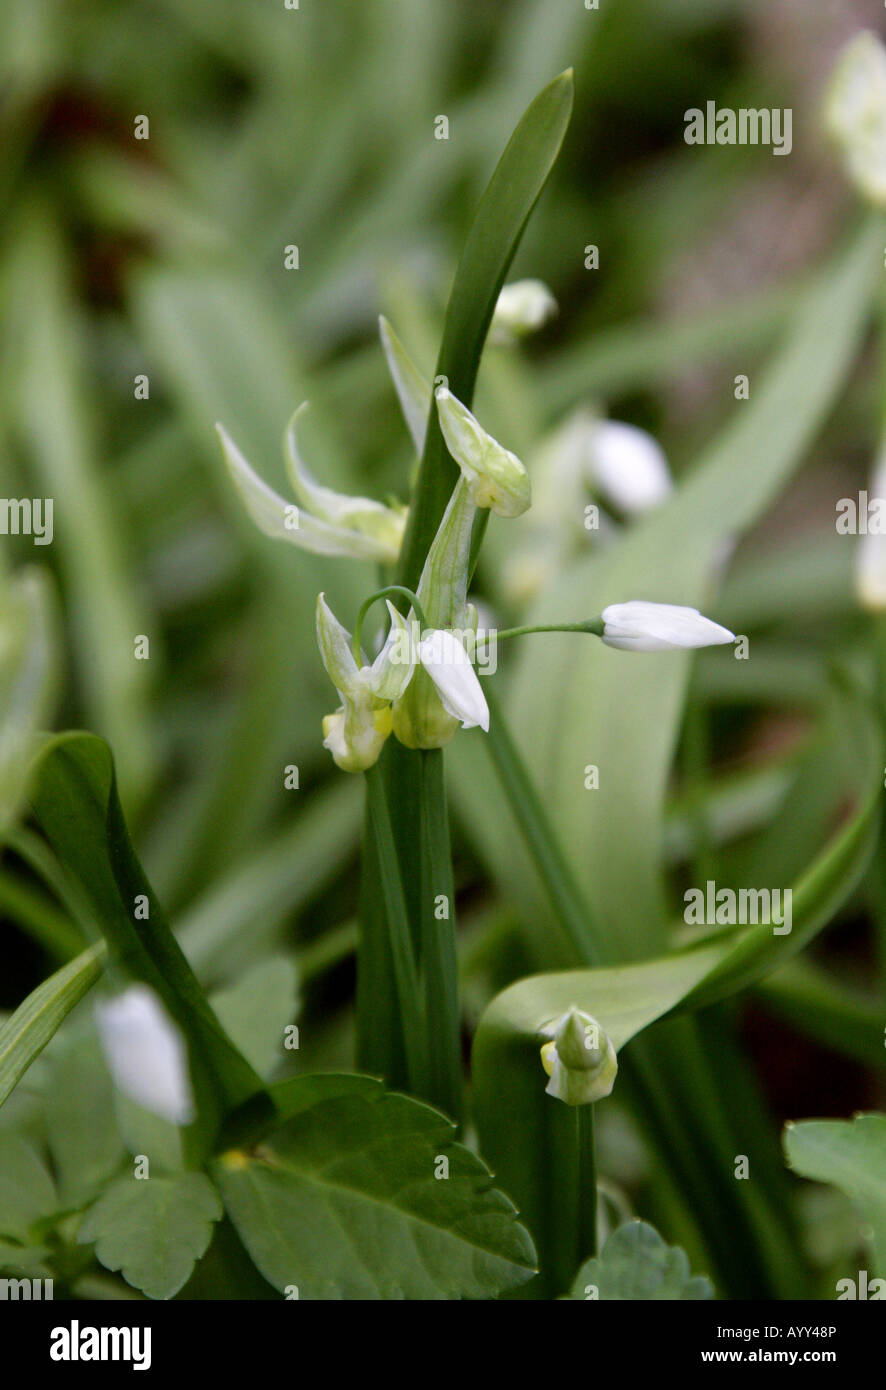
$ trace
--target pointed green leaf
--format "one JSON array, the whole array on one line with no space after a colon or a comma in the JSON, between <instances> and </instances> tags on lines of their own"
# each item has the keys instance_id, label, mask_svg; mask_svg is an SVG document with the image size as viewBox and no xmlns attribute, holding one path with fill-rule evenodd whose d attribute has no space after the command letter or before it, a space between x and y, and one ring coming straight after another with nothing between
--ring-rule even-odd
<instances>
[{"instance_id":1,"label":"pointed green leaf","mask_svg":"<svg viewBox=\"0 0 886 1390\"><path fill-rule=\"evenodd\" d=\"M101 975L105 953L104 942L84 952L44 981L29 995L0 1028L0 1106L4 1103L28 1068L47 1044L66 1017Z\"/></svg>"},{"instance_id":2,"label":"pointed green leaf","mask_svg":"<svg viewBox=\"0 0 886 1390\"><path fill-rule=\"evenodd\" d=\"M490 1174L480 1159L454 1140L455 1128L441 1114L412 1099L385 1091L379 1083L363 1077L359 1091L314 1101L294 1115L251 1155L235 1150L213 1164L228 1213L262 1275L282 1291L295 1284L302 1299L434 1299L487 1298L532 1277L535 1252L510 1200L492 1187Z\"/></svg>"}]
</instances>

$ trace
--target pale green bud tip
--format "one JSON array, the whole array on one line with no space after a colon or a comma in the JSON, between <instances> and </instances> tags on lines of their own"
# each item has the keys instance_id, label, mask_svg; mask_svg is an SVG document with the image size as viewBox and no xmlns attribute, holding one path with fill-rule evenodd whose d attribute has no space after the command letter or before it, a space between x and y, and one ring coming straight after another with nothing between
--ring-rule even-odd
<instances>
[{"instance_id":1,"label":"pale green bud tip","mask_svg":"<svg viewBox=\"0 0 886 1390\"><path fill-rule=\"evenodd\" d=\"M541 1048L542 1065L549 1078L546 1092L570 1105L588 1104L608 1096L613 1088L618 1068L616 1053L611 1041L598 1022L584 1011L572 1006L560 1017L541 1029L542 1035L549 1039Z\"/></svg>"},{"instance_id":2,"label":"pale green bud tip","mask_svg":"<svg viewBox=\"0 0 886 1390\"><path fill-rule=\"evenodd\" d=\"M332 714L325 716L322 721L323 745L331 754L337 766L344 771L353 773L366 771L376 763L392 727L391 705L385 705L377 709L361 706L341 707Z\"/></svg>"},{"instance_id":3,"label":"pale green bud tip","mask_svg":"<svg viewBox=\"0 0 886 1390\"><path fill-rule=\"evenodd\" d=\"M872 31L862 31L847 44L839 57L827 90L824 113L828 131L840 149L849 177L864 196L878 206L886 206L886 48Z\"/></svg>"},{"instance_id":4,"label":"pale green bud tip","mask_svg":"<svg viewBox=\"0 0 886 1390\"><path fill-rule=\"evenodd\" d=\"M447 448L461 470L472 500L476 506L490 509L503 517L516 517L526 511L531 503L531 487L527 472L521 461L486 432L468 409L444 386L439 386L435 392L439 421Z\"/></svg>"}]
</instances>

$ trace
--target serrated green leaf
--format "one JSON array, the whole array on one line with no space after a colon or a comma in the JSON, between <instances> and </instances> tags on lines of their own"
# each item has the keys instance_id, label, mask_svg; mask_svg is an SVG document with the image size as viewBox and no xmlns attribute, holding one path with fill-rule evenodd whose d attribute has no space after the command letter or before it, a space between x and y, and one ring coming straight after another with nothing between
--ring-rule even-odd
<instances>
[{"instance_id":1,"label":"serrated green leaf","mask_svg":"<svg viewBox=\"0 0 886 1390\"><path fill-rule=\"evenodd\" d=\"M863 1224L863 1232L871 1244L878 1274L886 1278L886 1116L870 1113L857 1115L850 1121L806 1121L787 1125L784 1134L784 1146L789 1165L801 1176L838 1187L850 1197Z\"/></svg>"},{"instance_id":2,"label":"serrated green leaf","mask_svg":"<svg viewBox=\"0 0 886 1390\"><path fill-rule=\"evenodd\" d=\"M706 1276L691 1276L688 1256L681 1248L668 1246L653 1227L641 1221L631 1221L620 1226L610 1235L600 1255L585 1262L580 1268L568 1300L666 1301L707 1300L714 1297L714 1288Z\"/></svg>"},{"instance_id":3,"label":"serrated green leaf","mask_svg":"<svg viewBox=\"0 0 886 1390\"><path fill-rule=\"evenodd\" d=\"M58 1209L58 1200L53 1180L40 1154L34 1146L17 1134L0 1134L0 1236L29 1244L33 1227Z\"/></svg>"},{"instance_id":4,"label":"serrated green leaf","mask_svg":"<svg viewBox=\"0 0 886 1390\"><path fill-rule=\"evenodd\" d=\"M128 1177L117 1180L85 1215L78 1234L79 1243L95 1243L95 1255L107 1269L120 1272L127 1283L154 1299L169 1299L186 1283L197 1260L204 1254L211 1240L213 1224L222 1217L222 1204L210 1182L203 1174L189 1173L143 1179Z\"/></svg>"},{"instance_id":5,"label":"serrated green leaf","mask_svg":"<svg viewBox=\"0 0 886 1390\"><path fill-rule=\"evenodd\" d=\"M236 1151L215 1162L214 1171L229 1215L262 1275L281 1291L295 1284L302 1299L430 1299L487 1298L530 1278L534 1272L534 1248L509 1199L492 1187L492 1178L481 1160L454 1140L455 1128L439 1113L405 1096L386 1092L379 1082L363 1078L359 1091L313 1102L278 1129L252 1157Z\"/></svg>"}]
</instances>

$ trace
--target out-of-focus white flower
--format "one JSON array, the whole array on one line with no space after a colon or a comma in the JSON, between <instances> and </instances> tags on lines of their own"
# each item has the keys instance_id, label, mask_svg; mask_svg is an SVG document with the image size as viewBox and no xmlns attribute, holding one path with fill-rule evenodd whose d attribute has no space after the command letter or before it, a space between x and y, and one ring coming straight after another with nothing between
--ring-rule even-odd
<instances>
[{"instance_id":1,"label":"out-of-focus white flower","mask_svg":"<svg viewBox=\"0 0 886 1390\"><path fill-rule=\"evenodd\" d=\"M470 411L444 386L439 386L435 394L440 425L447 448L461 470L474 505L483 508L490 508L500 516L515 517L526 511L531 504L531 488L527 471L520 460L485 431Z\"/></svg>"},{"instance_id":2,"label":"out-of-focus white flower","mask_svg":"<svg viewBox=\"0 0 886 1390\"><path fill-rule=\"evenodd\" d=\"M705 617L696 608L636 600L608 606L601 612L604 625L602 636L604 643L624 650L646 652L688 648L695 648L735 642L735 635L727 629Z\"/></svg>"},{"instance_id":3,"label":"out-of-focus white flower","mask_svg":"<svg viewBox=\"0 0 886 1390\"><path fill-rule=\"evenodd\" d=\"M557 313L557 303L551 291L540 279L524 279L504 286L499 295L490 327L490 341L500 345L511 345L520 338L538 330Z\"/></svg>"},{"instance_id":4,"label":"out-of-focus white flower","mask_svg":"<svg viewBox=\"0 0 886 1390\"><path fill-rule=\"evenodd\" d=\"M825 120L828 131L839 147L850 178L863 195L878 206L886 206L886 48L872 31L862 31L850 40L839 57L827 90L825 105Z\"/></svg>"},{"instance_id":5,"label":"out-of-focus white flower","mask_svg":"<svg viewBox=\"0 0 886 1390\"><path fill-rule=\"evenodd\" d=\"M655 439L645 431L629 424L616 421L598 420L588 424L587 455L589 482L621 511L629 515L642 512L659 505L666 500L672 489L672 482L665 454Z\"/></svg>"},{"instance_id":6,"label":"out-of-focus white flower","mask_svg":"<svg viewBox=\"0 0 886 1390\"><path fill-rule=\"evenodd\" d=\"M298 441L298 428L308 407L305 402L294 414L287 429L285 457L289 479L301 507L287 502L257 475L234 442L219 423L216 428L231 476L250 515L264 533L313 553L392 562L397 559L405 529L407 508L398 506L390 507L371 499L340 494L317 483L304 463Z\"/></svg>"},{"instance_id":7,"label":"out-of-focus white flower","mask_svg":"<svg viewBox=\"0 0 886 1390\"><path fill-rule=\"evenodd\" d=\"M542 1066L550 1079L545 1092L570 1105L588 1104L608 1096L612 1091L618 1069L617 1057L612 1042L596 1020L573 1005L559 1018L541 1030L541 1035L550 1039L541 1049Z\"/></svg>"},{"instance_id":8,"label":"out-of-focus white flower","mask_svg":"<svg viewBox=\"0 0 886 1390\"><path fill-rule=\"evenodd\" d=\"M880 534L869 529L859 537L855 553L855 587L858 598L862 606L872 611L886 610L886 534ZM886 444L884 444L874 470L869 489L869 502L876 499L886 499Z\"/></svg>"},{"instance_id":9,"label":"out-of-focus white flower","mask_svg":"<svg viewBox=\"0 0 886 1390\"><path fill-rule=\"evenodd\" d=\"M141 983L131 986L115 998L95 1003L95 1017L103 1050L114 1081L118 1088L147 1110L178 1126L188 1124L194 1117L194 1103L188 1068L187 1052L182 1036L153 990Z\"/></svg>"},{"instance_id":10,"label":"out-of-focus white flower","mask_svg":"<svg viewBox=\"0 0 886 1390\"><path fill-rule=\"evenodd\" d=\"M437 629L424 634L418 646L418 655L422 665L433 681L446 712L454 718L460 720L463 728L480 727L487 732L489 728L489 710L471 661L461 642L449 630Z\"/></svg>"}]
</instances>

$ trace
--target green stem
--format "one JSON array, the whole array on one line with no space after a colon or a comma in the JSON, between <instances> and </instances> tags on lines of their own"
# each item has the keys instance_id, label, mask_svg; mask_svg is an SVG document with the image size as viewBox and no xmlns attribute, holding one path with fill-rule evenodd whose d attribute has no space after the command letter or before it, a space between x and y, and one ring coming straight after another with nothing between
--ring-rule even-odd
<instances>
[{"instance_id":1,"label":"green stem","mask_svg":"<svg viewBox=\"0 0 886 1390\"><path fill-rule=\"evenodd\" d=\"M578 1218L579 1264L597 1253L597 1190L594 1104L587 1104L576 1107L576 1133L578 1153Z\"/></svg>"},{"instance_id":2,"label":"green stem","mask_svg":"<svg viewBox=\"0 0 886 1390\"><path fill-rule=\"evenodd\" d=\"M460 1120L462 1109L461 1027L455 942L454 893L442 749L420 751L422 948L428 1051L429 1099L453 1118ZM445 916L438 916L439 909L445 909Z\"/></svg>"},{"instance_id":3,"label":"green stem","mask_svg":"<svg viewBox=\"0 0 886 1390\"><path fill-rule=\"evenodd\" d=\"M407 1069L411 1089L416 1095L425 1096L427 1092L427 1062L425 1048L425 1026L420 1001L418 981L410 933L408 916L382 773L376 764L365 773L374 842L389 934L389 943L403 1028Z\"/></svg>"},{"instance_id":4,"label":"green stem","mask_svg":"<svg viewBox=\"0 0 886 1390\"><path fill-rule=\"evenodd\" d=\"M594 937L593 921L556 837L552 834L547 816L510 733L497 697L487 690L487 701L490 711L490 726L487 744L504 790L559 921L579 961L590 966L599 963L599 953Z\"/></svg>"},{"instance_id":5,"label":"green stem","mask_svg":"<svg viewBox=\"0 0 886 1390\"><path fill-rule=\"evenodd\" d=\"M353 654L359 666L363 662L361 641L363 622L370 607L378 600L394 594L408 599L420 623L423 631L428 625L427 620L421 604L416 594L407 585L393 584L381 588L366 599L361 606L358 613L352 643Z\"/></svg>"},{"instance_id":6,"label":"green stem","mask_svg":"<svg viewBox=\"0 0 886 1390\"><path fill-rule=\"evenodd\" d=\"M558 632L578 632L591 635L602 636L604 626L602 618L597 617L585 621L576 623L520 626L509 629L499 630L494 633L497 640L537 633Z\"/></svg>"}]
</instances>

